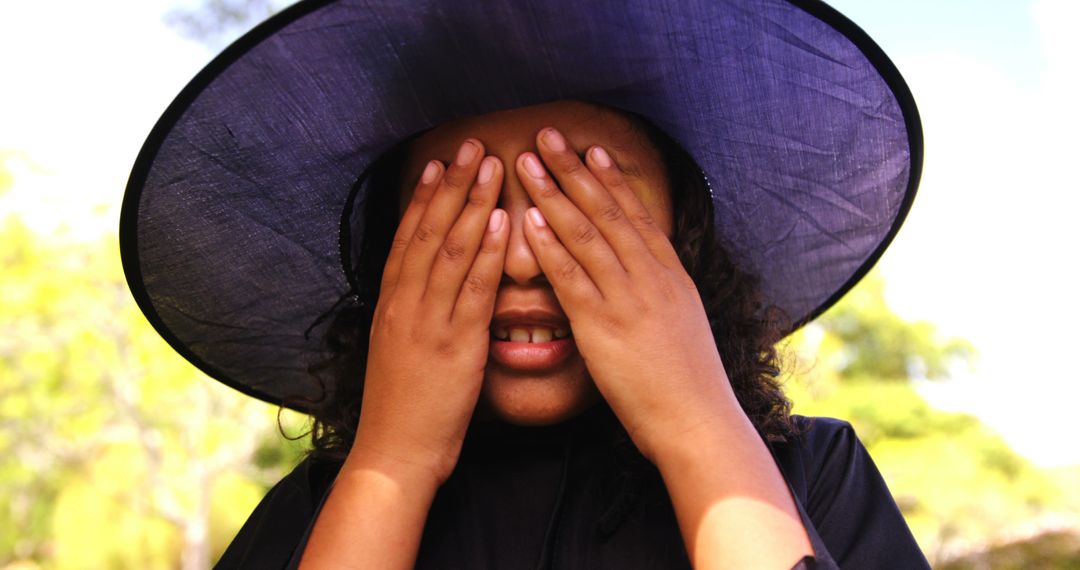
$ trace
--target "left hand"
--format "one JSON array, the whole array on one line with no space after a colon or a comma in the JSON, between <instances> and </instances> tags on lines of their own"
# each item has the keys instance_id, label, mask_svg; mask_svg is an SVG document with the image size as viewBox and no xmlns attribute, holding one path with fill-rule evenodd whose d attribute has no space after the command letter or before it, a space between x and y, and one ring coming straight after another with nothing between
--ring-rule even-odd
<instances>
[{"instance_id":1,"label":"left hand","mask_svg":"<svg viewBox=\"0 0 1080 570\"><path fill-rule=\"evenodd\" d=\"M545 221L541 226L531 219L537 209L530 209L524 229L526 238L571 323L574 339L596 385L642 453L655 463L657 452L693 434L697 429L714 427L722 414L741 411L726 376L699 293L663 230L657 225L610 157L596 146L589 148L585 166L557 131L549 127L538 132L537 144L544 166L539 177L531 175L526 162L538 160L534 153L523 153L516 161L516 173ZM556 144L548 144L546 134L556 134Z\"/></svg>"}]
</instances>

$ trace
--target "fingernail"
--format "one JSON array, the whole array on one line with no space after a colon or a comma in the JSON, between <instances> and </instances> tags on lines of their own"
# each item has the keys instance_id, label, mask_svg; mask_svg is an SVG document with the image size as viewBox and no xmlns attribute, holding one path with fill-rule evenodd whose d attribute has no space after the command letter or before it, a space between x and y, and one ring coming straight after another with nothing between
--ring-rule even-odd
<instances>
[{"instance_id":1,"label":"fingernail","mask_svg":"<svg viewBox=\"0 0 1080 570\"><path fill-rule=\"evenodd\" d=\"M610 157L602 147L596 146L592 150L592 156L595 163L602 168L607 168L611 166L612 162Z\"/></svg>"},{"instance_id":2,"label":"fingernail","mask_svg":"<svg viewBox=\"0 0 1080 570\"><path fill-rule=\"evenodd\" d=\"M495 159L491 158L485 158L481 165L478 175L478 182L481 184L486 184L492 179L495 169Z\"/></svg>"},{"instance_id":3,"label":"fingernail","mask_svg":"<svg viewBox=\"0 0 1080 570\"><path fill-rule=\"evenodd\" d=\"M491 233L495 233L500 230L504 222L506 214L502 209L494 209L489 217L488 230Z\"/></svg>"},{"instance_id":4,"label":"fingernail","mask_svg":"<svg viewBox=\"0 0 1080 570\"><path fill-rule=\"evenodd\" d=\"M467 165L475 158L479 150L478 146L471 141L465 141L460 148L456 158L457 165Z\"/></svg>"},{"instance_id":5,"label":"fingernail","mask_svg":"<svg viewBox=\"0 0 1080 570\"><path fill-rule=\"evenodd\" d=\"M544 169L538 159L535 155L529 154L524 158L524 166L528 174L535 178L543 178L545 173Z\"/></svg>"},{"instance_id":6,"label":"fingernail","mask_svg":"<svg viewBox=\"0 0 1080 570\"><path fill-rule=\"evenodd\" d=\"M532 207L527 210L527 214L531 222L538 227L542 227L546 226L546 221L543 216L537 207Z\"/></svg>"},{"instance_id":7,"label":"fingernail","mask_svg":"<svg viewBox=\"0 0 1080 570\"><path fill-rule=\"evenodd\" d=\"M435 180L439 172L439 166L436 161L433 160L428 163L423 172L421 179L424 184L430 184Z\"/></svg>"},{"instance_id":8,"label":"fingernail","mask_svg":"<svg viewBox=\"0 0 1080 570\"><path fill-rule=\"evenodd\" d=\"M542 138L546 145L553 151L560 152L566 149L565 139L553 128L547 128L542 135Z\"/></svg>"}]
</instances>

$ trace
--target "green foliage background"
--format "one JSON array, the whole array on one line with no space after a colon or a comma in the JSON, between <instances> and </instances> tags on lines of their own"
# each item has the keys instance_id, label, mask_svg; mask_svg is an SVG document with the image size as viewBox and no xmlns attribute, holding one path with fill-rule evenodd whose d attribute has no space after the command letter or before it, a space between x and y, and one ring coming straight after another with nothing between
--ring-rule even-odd
<instances>
[{"instance_id":1,"label":"green foliage background","mask_svg":"<svg viewBox=\"0 0 1080 570\"><path fill-rule=\"evenodd\" d=\"M917 540L936 568L1073 568L1080 555L1076 513L1080 512L1080 485L1075 485L1080 469L1040 470L1010 448L1005 441L974 416L935 409L917 392L921 382L947 381L951 370L970 368L977 362L974 348L962 339L940 338L931 322L905 322L886 305L883 278L874 271L824 316L795 334L784 344L791 376L786 387L798 414L844 418L850 421L880 469ZM1021 556L1022 544L1037 545Z\"/></svg>"},{"instance_id":2,"label":"green foliage background","mask_svg":"<svg viewBox=\"0 0 1080 570\"><path fill-rule=\"evenodd\" d=\"M275 408L249 399L204 377L171 350L146 322L132 300L122 275L114 234L91 243L71 243L58 236L35 235L14 215L0 221L2 280L0 310L0 567L87 568L173 568L179 566L187 544L201 540L205 548L183 566L190 568L207 567L221 552L263 494L299 457L303 443L287 441L278 433ZM282 419L287 431L302 432L304 419L285 413ZM0 197L12 180L0 176Z\"/></svg>"}]
</instances>

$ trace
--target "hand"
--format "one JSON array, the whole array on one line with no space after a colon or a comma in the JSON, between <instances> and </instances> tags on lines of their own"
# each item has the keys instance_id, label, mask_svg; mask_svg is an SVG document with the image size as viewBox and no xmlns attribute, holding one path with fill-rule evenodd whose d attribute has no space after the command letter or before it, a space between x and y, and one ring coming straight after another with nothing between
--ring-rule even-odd
<instances>
[{"instance_id":1,"label":"hand","mask_svg":"<svg viewBox=\"0 0 1080 570\"><path fill-rule=\"evenodd\" d=\"M506 212L495 207L502 184L503 166L495 156L485 158L482 143L471 138L463 144L453 164L445 172L440 162L432 161L419 182L397 230L386 265L372 325L360 421L350 460L399 468L429 470L440 484L450 475L457 461L468 424L477 403L488 356L489 326L501 277L509 231Z\"/></svg>"},{"instance_id":2,"label":"hand","mask_svg":"<svg viewBox=\"0 0 1080 570\"><path fill-rule=\"evenodd\" d=\"M539 132L536 145L554 181L533 153L523 153L516 162L516 173L537 207L529 210L524 233L571 324L576 344L596 385L642 453L655 463L657 451L702 429L713 429L722 413L741 412L726 377L699 294L671 244L605 151L596 145L587 152L587 168L555 129L547 128Z\"/></svg>"}]
</instances>

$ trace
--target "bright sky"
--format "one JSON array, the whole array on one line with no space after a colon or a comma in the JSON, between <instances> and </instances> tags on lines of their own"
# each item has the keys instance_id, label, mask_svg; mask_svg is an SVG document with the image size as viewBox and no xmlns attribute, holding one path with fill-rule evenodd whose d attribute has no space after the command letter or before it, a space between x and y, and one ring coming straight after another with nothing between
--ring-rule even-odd
<instances>
[{"instance_id":1,"label":"bright sky","mask_svg":"<svg viewBox=\"0 0 1080 570\"><path fill-rule=\"evenodd\" d=\"M1080 374L1064 358L1079 349L1070 330L1080 319L1075 228L1080 210L1080 184L1070 171L1080 155L1080 67L1080 37L1072 30L1080 18L1080 2L1069 0L834 0L830 3L866 29L890 55L910 84L922 113L926 138L926 158L922 185L909 219L880 264L887 278L889 302L905 317L933 320L946 333L969 338L982 353L978 368L968 376L925 387L924 394L938 406L975 413L1004 435L1019 451L1042 465L1080 463L1080 447L1070 438L1080 392ZM125 180L141 143L168 103L213 54L204 46L181 38L161 20L172 4L164 0L63 0L56 2L0 2L0 157L15 177L15 188L0 200L0 216L16 210L38 228L68 227L65 239L91 236L115 227Z\"/></svg>"},{"instance_id":2,"label":"bright sky","mask_svg":"<svg viewBox=\"0 0 1080 570\"><path fill-rule=\"evenodd\" d=\"M888 302L904 317L933 320L944 332L972 340L982 355L974 374L924 388L924 394L938 406L976 413L1005 436L1013 446L1040 464L1080 463L1080 446L1073 438L1080 391L1080 373L1068 363L1079 348L1074 328L1080 319L1080 273L1076 269L1080 204L1080 184L1072 169L1080 156L1080 66L1079 3L1075 0L834 0L831 4L866 30L890 55L909 83L922 113L927 152L922 183L909 219L880 263L886 277Z\"/></svg>"}]
</instances>

